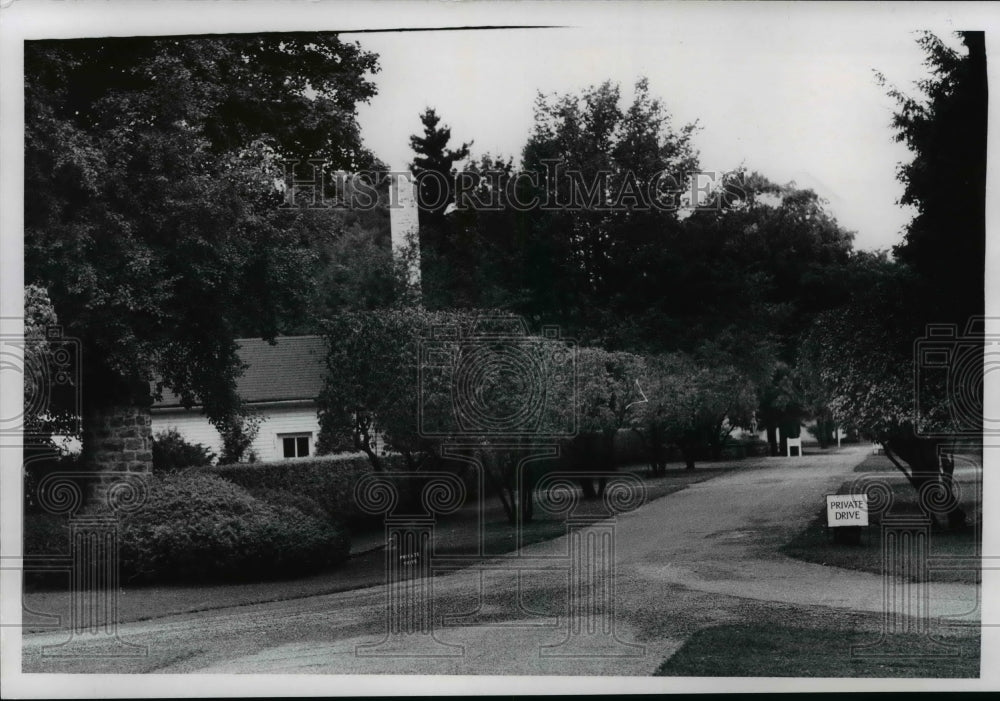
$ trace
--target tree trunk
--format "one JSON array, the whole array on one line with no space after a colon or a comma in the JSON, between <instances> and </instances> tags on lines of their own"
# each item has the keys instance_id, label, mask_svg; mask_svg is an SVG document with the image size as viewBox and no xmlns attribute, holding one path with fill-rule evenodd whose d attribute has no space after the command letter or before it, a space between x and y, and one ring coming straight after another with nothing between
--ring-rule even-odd
<instances>
[{"instance_id":1,"label":"tree trunk","mask_svg":"<svg viewBox=\"0 0 1000 701\"><path fill-rule=\"evenodd\" d=\"M779 455L778 448L777 429L776 425L770 424L766 426L767 441L769 448L769 454L773 457Z\"/></svg>"},{"instance_id":2,"label":"tree trunk","mask_svg":"<svg viewBox=\"0 0 1000 701\"><path fill-rule=\"evenodd\" d=\"M599 470L603 467L605 471L615 471L617 467L615 456L615 438L618 430L607 430L603 432L603 461L606 465L597 465ZM603 496L607 482L607 477L598 478L597 495L599 497Z\"/></svg>"},{"instance_id":3,"label":"tree trunk","mask_svg":"<svg viewBox=\"0 0 1000 701\"><path fill-rule=\"evenodd\" d=\"M362 451L365 453L374 472L384 472L384 468L380 459L376 453L370 447L367 443L362 443Z\"/></svg>"},{"instance_id":4,"label":"tree trunk","mask_svg":"<svg viewBox=\"0 0 1000 701\"><path fill-rule=\"evenodd\" d=\"M520 496L518 500L518 508L520 512L521 523L529 523L533 518L533 485L527 474L523 474L520 486Z\"/></svg>"},{"instance_id":5,"label":"tree trunk","mask_svg":"<svg viewBox=\"0 0 1000 701\"><path fill-rule=\"evenodd\" d=\"M953 455L949 454L943 454L941 458L942 473L944 477L943 483L948 488L951 506L947 513L948 529L960 529L966 527L966 513L961 507L954 490L954 470L955 464Z\"/></svg>"},{"instance_id":6,"label":"tree trunk","mask_svg":"<svg viewBox=\"0 0 1000 701\"><path fill-rule=\"evenodd\" d=\"M966 526L966 515L956 496L953 482L954 460L950 456L942 455L939 450L943 442L933 439L921 438L912 435L885 439L882 442L886 455L907 478L919 495L927 484L938 484L944 495L944 499L932 509L929 505L921 503L921 508L935 518L943 513L947 527L952 530ZM910 467L908 472L897 458L902 459Z\"/></svg>"},{"instance_id":7,"label":"tree trunk","mask_svg":"<svg viewBox=\"0 0 1000 701\"><path fill-rule=\"evenodd\" d=\"M650 450L652 457L654 472L658 474L664 474L666 470L667 457L663 438L660 431L655 431L651 433L651 445Z\"/></svg>"},{"instance_id":8,"label":"tree trunk","mask_svg":"<svg viewBox=\"0 0 1000 701\"><path fill-rule=\"evenodd\" d=\"M490 451L484 451L481 455L483 469L486 477L500 501L505 515L510 523L516 523L516 514L514 510L514 503L513 499L508 499L509 490L506 484L500 479L495 471L500 467L496 464L497 457L490 454Z\"/></svg>"},{"instance_id":9,"label":"tree trunk","mask_svg":"<svg viewBox=\"0 0 1000 701\"><path fill-rule=\"evenodd\" d=\"M601 469L603 446L602 435L586 434L581 434L576 438L575 467L578 471L595 472ZM589 500L597 498L598 492L595 486L595 479L583 477L578 479L584 498Z\"/></svg>"},{"instance_id":10,"label":"tree trunk","mask_svg":"<svg viewBox=\"0 0 1000 701\"><path fill-rule=\"evenodd\" d=\"M648 435L639 429L633 428L632 431L638 435L645 451L649 465L651 474L656 475L663 474L665 471L666 458L664 454L664 448L660 432L654 428L647 429Z\"/></svg>"},{"instance_id":11,"label":"tree trunk","mask_svg":"<svg viewBox=\"0 0 1000 701\"><path fill-rule=\"evenodd\" d=\"M374 472L383 472L384 468L381 460L372 446L372 440L371 431L372 423L370 418L358 412L355 418L355 423L353 437L355 448L362 451L367 457L371 465Z\"/></svg>"},{"instance_id":12,"label":"tree trunk","mask_svg":"<svg viewBox=\"0 0 1000 701\"><path fill-rule=\"evenodd\" d=\"M695 469L696 450L695 446L688 445L686 446L680 446L681 453L685 463L686 469L691 470Z\"/></svg>"},{"instance_id":13,"label":"tree trunk","mask_svg":"<svg viewBox=\"0 0 1000 701\"><path fill-rule=\"evenodd\" d=\"M824 449L828 447L826 428L825 423L822 419L816 419L816 437L820 448Z\"/></svg>"}]
</instances>

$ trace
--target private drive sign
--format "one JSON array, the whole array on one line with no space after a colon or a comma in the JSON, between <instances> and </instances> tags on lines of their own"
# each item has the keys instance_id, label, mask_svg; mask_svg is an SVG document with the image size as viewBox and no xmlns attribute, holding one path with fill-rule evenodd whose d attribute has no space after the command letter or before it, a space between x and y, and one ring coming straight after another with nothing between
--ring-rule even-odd
<instances>
[{"instance_id":1,"label":"private drive sign","mask_svg":"<svg viewBox=\"0 0 1000 701\"><path fill-rule=\"evenodd\" d=\"M846 494L842 495L826 495L828 527L849 526L869 526L868 517L867 496L863 494Z\"/></svg>"}]
</instances>

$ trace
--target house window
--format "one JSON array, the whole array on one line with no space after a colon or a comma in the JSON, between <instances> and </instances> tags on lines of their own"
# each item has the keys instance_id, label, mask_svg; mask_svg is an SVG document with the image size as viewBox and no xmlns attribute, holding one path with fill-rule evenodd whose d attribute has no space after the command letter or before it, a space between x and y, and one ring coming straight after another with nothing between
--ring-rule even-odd
<instances>
[{"instance_id":1,"label":"house window","mask_svg":"<svg viewBox=\"0 0 1000 701\"><path fill-rule=\"evenodd\" d=\"M283 455L284 458L306 457L310 455L310 446L311 434L299 434L295 435L282 435L278 437L282 440Z\"/></svg>"}]
</instances>

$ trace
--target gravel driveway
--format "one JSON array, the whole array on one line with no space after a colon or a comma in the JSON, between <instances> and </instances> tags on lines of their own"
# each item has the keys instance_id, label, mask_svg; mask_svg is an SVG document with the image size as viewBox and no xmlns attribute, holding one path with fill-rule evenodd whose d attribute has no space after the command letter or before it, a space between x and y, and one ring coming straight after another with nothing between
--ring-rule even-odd
<instances>
[{"instance_id":1,"label":"gravel driveway","mask_svg":"<svg viewBox=\"0 0 1000 701\"><path fill-rule=\"evenodd\" d=\"M517 571L506 561L409 582L392 593L416 602L421 586L432 586L434 631L389 639L382 647L369 648L386 637L387 587L381 587L123 624L118 631L123 641L148 647L148 654L132 657L43 658L42 647L66 641L64 631L23 636L25 672L182 672L649 675L697 629L722 623L804 621L827 626L850 618L852 625L875 629L881 619L883 588L882 577L792 560L776 552L814 516L826 493L834 491L866 456L866 448L848 448L800 457L746 460L746 467L669 495L618 518L612 530L607 521L573 539L566 537L521 549ZM568 638L567 552L606 536L614 549L615 577L593 579L599 593L589 617L573 619L597 626L592 634ZM958 615L975 609L979 588L960 584L931 584L931 615ZM593 560L583 562L582 576L595 572Z\"/></svg>"}]
</instances>

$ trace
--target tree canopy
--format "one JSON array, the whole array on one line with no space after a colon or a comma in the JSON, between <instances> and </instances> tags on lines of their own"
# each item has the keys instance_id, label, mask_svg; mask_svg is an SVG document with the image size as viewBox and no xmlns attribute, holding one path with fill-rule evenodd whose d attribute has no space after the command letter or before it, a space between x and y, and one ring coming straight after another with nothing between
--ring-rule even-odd
<instances>
[{"instance_id":1,"label":"tree canopy","mask_svg":"<svg viewBox=\"0 0 1000 701\"><path fill-rule=\"evenodd\" d=\"M780 185L753 171L699 174L699 160L691 141L696 124L675 127L666 106L650 94L647 80L637 81L631 101L624 100L619 87L609 81L577 93L538 96L534 127L516 167L513 160L486 154L467 163L457 174L456 208L435 231L420 230L422 238L447 230L447 245L434 244L425 251L424 300L430 307L502 307L543 323L555 323L586 346L644 354L684 353L707 367L734 367L755 386L760 417L777 451L776 430L781 424L796 424L816 406L786 392L798 387L786 379L811 318L846 302L849 289L847 270L854 234L839 225L816 192L790 184ZM438 139L439 150L449 151L446 140Z\"/></svg>"},{"instance_id":2,"label":"tree canopy","mask_svg":"<svg viewBox=\"0 0 1000 701\"><path fill-rule=\"evenodd\" d=\"M378 69L375 56L329 33L301 33L191 38L170 37L26 42L25 280L46 288L68 334L81 339L84 361L84 403L90 407L144 401L152 379L176 391L186 403L201 402L211 420L223 429L239 412L234 379L241 371L233 338L244 334L270 338L300 322L312 292L309 271L316 269L316 255L297 225L309 214L281 208L280 182L287 161L320 158L328 169L363 167L374 161L360 141L355 107L375 94L369 75Z\"/></svg>"},{"instance_id":3,"label":"tree canopy","mask_svg":"<svg viewBox=\"0 0 1000 701\"><path fill-rule=\"evenodd\" d=\"M585 344L614 349L650 352L692 351L704 340L726 332L778 338L785 361L792 363L803 317L844 302L843 268L852 248L853 233L840 227L815 192L772 182L758 173L699 174L698 156L690 142L697 125L674 126L665 105L650 95L647 80L638 80L630 103L624 103L619 86L607 82L575 94L538 96L535 123L517 167L512 160L486 154L467 163L457 176L456 210L447 216L448 247L430 246L425 300L431 307L501 306L546 323L557 323Z\"/></svg>"},{"instance_id":4,"label":"tree canopy","mask_svg":"<svg viewBox=\"0 0 1000 701\"><path fill-rule=\"evenodd\" d=\"M946 313L964 316L982 313L984 295L982 283L985 257L985 214L988 90L984 32L958 32L964 51L952 48L928 31L918 40L926 55L925 64L932 75L918 84L919 96L913 96L897 88L890 88L889 93L899 104L893 120L897 141L905 143L913 154L912 160L900 166L898 175L905 188L900 204L915 206L916 214L906 228L903 242L893 249L897 259L910 265L921 275L947 291L947 298L936 299L936 306Z\"/></svg>"},{"instance_id":5,"label":"tree canopy","mask_svg":"<svg viewBox=\"0 0 1000 701\"><path fill-rule=\"evenodd\" d=\"M426 217L424 223L429 225L440 226L443 213L449 204L454 201L453 178L456 164L467 158L472 142L467 142L454 149L448 147L451 137L451 128L440 124L440 118L433 108L428 108L419 116L424 129L423 135L411 135L410 146L416 155L411 165L411 170L420 183L420 201L422 212Z\"/></svg>"},{"instance_id":6,"label":"tree canopy","mask_svg":"<svg viewBox=\"0 0 1000 701\"><path fill-rule=\"evenodd\" d=\"M820 316L803 348L829 394L834 412L881 442L889 456L919 490L932 487L944 491L950 526L963 525L965 517L955 498L951 475L955 440L980 436L982 429L982 328L974 323L983 308L987 91L983 32L960 32L964 53L950 48L940 39L926 33L921 40L932 76L918 84L922 100L891 88L899 106L893 121L898 139L909 144L913 158L899 169L899 177L905 188L903 202L918 208L901 244L895 248L896 262L879 256L857 257L848 305ZM939 360L933 365L921 350L932 344Z\"/></svg>"}]
</instances>

